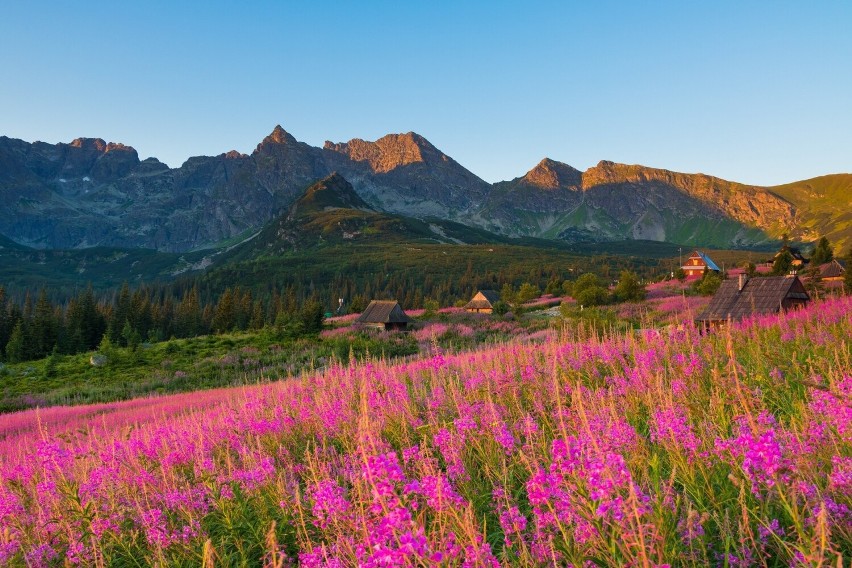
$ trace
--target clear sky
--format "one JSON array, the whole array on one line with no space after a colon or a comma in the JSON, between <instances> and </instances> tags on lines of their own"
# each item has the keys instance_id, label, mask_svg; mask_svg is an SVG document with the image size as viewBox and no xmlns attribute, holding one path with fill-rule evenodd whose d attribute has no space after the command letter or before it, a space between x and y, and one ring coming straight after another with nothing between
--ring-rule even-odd
<instances>
[{"instance_id":1,"label":"clear sky","mask_svg":"<svg viewBox=\"0 0 852 568\"><path fill-rule=\"evenodd\" d=\"M689 2L396 2L52 2L0 0L0 135L56 143L85 135L133 145L143 158L154 155L175 168L189 156L218 154L233 149L248 153L279 123L298 139L314 145L356 137L373 140L389 132L417 132L488 182L518 177L546 156L585 170L602 159L709 174L754 184L781 183L829 173L852 172L852 2Z\"/></svg>"}]
</instances>

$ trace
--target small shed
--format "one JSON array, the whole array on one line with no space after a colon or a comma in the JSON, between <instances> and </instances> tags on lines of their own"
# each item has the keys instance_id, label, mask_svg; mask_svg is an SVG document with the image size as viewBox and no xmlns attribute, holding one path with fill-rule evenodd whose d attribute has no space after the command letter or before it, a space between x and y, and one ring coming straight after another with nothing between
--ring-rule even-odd
<instances>
[{"instance_id":1,"label":"small shed","mask_svg":"<svg viewBox=\"0 0 852 568\"><path fill-rule=\"evenodd\" d=\"M705 310L696 319L696 323L704 329L711 329L723 325L729 321L738 321L750 316L784 312L802 307L811 299L798 276L782 276L749 278L744 274L740 274L738 278L724 281Z\"/></svg>"},{"instance_id":2,"label":"small shed","mask_svg":"<svg viewBox=\"0 0 852 568\"><path fill-rule=\"evenodd\" d=\"M819 275L821 280L828 282L844 280L845 268L841 262L834 258L832 261L823 264L819 266Z\"/></svg>"},{"instance_id":3,"label":"small shed","mask_svg":"<svg viewBox=\"0 0 852 568\"><path fill-rule=\"evenodd\" d=\"M499 293L494 290L479 290L473 297L464 307L467 312L476 313L482 313L489 314L493 313L494 304L499 301Z\"/></svg>"},{"instance_id":4,"label":"small shed","mask_svg":"<svg viewBox=\"0 0 852 568\"><path fill-rule=\"evenodd\" d=\"M686 274L686 278L694 278L701 277L706 269L715 272L721 272L720 268L716 264L706 253L696 250L689 256L683 266L681 267Z\"/></svg>"},{"instance_id":5,"label":"small shed","mask_svg":"<svg viewBox=\"0 0 852 568\"><path fill-rule=\"evenodd\" d=\"M367 307L355 321L363 326L383 330L406 330L409 323L414 322L403 310L397 301L393 300L372 300Z\"/></svg>"}]
</instances>

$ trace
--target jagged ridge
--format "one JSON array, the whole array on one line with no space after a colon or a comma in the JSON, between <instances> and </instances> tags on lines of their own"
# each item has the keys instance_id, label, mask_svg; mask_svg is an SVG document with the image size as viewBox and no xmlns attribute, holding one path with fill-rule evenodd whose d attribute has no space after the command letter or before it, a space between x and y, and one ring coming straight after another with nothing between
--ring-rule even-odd
<instances>
[{"instance_id":1,"label":"jagged ridge","mask_svg":"<svg viewBox=\"0 0 852 568\"><path fill-rule=\"evenodd\" d=\"M489 185L416 133L391 134L372 142L357 139L316 148L299 141L279 125L248 155L233 150L213 157L193 157L174 170L152 157L141 162L134 148L96 138L79 138L67 144L31 143L0 136L0 232L25 245L52 248L78 248L99 245L182 251L205 246L254 230L289 208L308 186L338 171L361 202L357 207L417 217L454 220L510 235L575 240L651 239L705 246L749 245L768 241L785 233L808 240L825 233L842 246L852 242L851 204L852 176L833 176L830 182L812 180L771 188L744 185L701 174L687 174L604 161L583 172L547 157L519 179Z\"/></svg>"}]
</instances>

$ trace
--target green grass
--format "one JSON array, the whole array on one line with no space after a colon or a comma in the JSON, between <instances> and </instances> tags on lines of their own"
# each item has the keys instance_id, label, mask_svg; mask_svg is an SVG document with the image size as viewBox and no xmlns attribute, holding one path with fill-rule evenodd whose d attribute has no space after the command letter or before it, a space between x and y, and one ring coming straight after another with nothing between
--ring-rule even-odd
<instances>
[{"instance_id":1,"label":"green grass","mask_svg":"<svg viewBox=\"0 0 852 568\"><path fill-rule=\"evenodd\" d=\"M409 355L417 352L417 345L411 337L402 335L386 338L368 334L360 334L350 340L342 338L319 339L307 338L292 340L283 339L270 329L262 331L197 337L143 345L135 350L115 347L101 352L109 361L104 366L93 366L90 361L94 352L65 356L59 355L40 360L15 364L0 364L0 412L9 412L32 406L47 406L61 404L81 404L122 400L143 396L254 383L281 378L325 365L331 357L345 361L351 356L359 359L371 354L391 357Z\"/></svg>"}]
</instances>

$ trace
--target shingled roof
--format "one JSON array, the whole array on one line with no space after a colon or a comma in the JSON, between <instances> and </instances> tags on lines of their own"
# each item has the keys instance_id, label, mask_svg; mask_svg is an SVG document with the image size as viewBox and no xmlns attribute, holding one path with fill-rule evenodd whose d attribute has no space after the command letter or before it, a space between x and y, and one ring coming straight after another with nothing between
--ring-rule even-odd
<instances>
[{"instance_id":1,"label":"shingled roof","mask_svg":"<svg viewBox=\"0 0 852 568\"><path fill-rule=\"evenodd\" d=\"M782 276L775 277L764 277L747 279L740 290L740 281L732 279L724 281L708 306L695 320L705 322L730 320L736 321L754 315L775 313L780 311L785 300L802 301L808 301L810 298L798 277Z\"/></svg>"},{"instance_id":2,"label":"shingled roof","mask_svg":"<svg viewBox=\"0 0 852 568\"><path fill-rule=\"evenodd\" d=\"M397 301L391 300L373 300L363 312L355 321L359 323L408 323L413 321L402 309Z\"/></svg>"},{"instance_id":3,"label":"shingled roof","mask_svg":"<svg viewBox=\"0 0 852 568\"><path fill-rule=\"evenodd\" d=\"M845 268L838 260L834 259L832 261L823 264L819 266L819 276L822 278L837 278L842 277L845 271Z\"/></svg>"},{"instance_id":4,"label":"shingled roof","mask_svg":"<svg viewBox=\"0 0 852 568\"><path fill-rule=\"evenodd\" d=\"M499 301L499 292L492 290L478 290L478 291L470 302L464 306L464 309L491 309L495 303ZM480 294L484 299L479 298Z\"/></svg>"}]
</instances>

